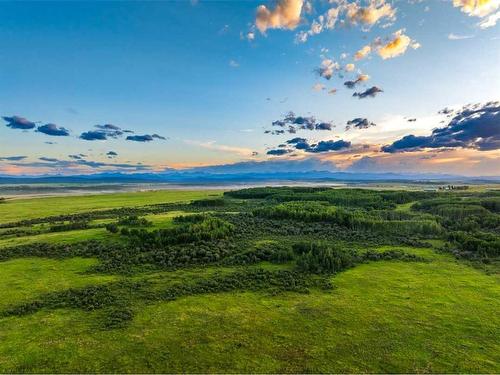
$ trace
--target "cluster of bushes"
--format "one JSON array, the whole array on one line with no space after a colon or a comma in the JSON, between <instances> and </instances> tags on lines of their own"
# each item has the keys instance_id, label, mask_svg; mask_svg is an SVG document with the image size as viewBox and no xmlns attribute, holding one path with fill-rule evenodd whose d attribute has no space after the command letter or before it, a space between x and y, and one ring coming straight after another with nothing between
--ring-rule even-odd
<instances>
[{"instance_id":1,"label":"cluster of bushes","mask_svg":"<svg viewBox=\"0 0 500 375\"><path fill-rule=\"evenodd\" d=\"M118 225L133 226L149 226L153 224L145 218L139 217L136 215L131 215L129 216L123 217L119 219L117 223Z\"/></svg>"},{"instance_id":2,"label":"cluster of bushes","mask_svg":"<svg viewBox=\"0 0 500 375\"><path fill-rule=\"evenodd\" d=\"M64 291L48 293L35 300L17 305L11 306L0 312L1 317L30 315L42 309L76 308L88 311L102 310L100 325L106 329L121 328L133 319L133 311L129 306L133 300L140 300L144 302L169 301L185 296L201 294L248 290L253 291L267 290L274 293L287 291L300 292L308 292L309 287L319 287L323 289L331 289L331 282L326 279L309 278L306 274L294 271L284 270L270 271L259 268L239 270L230 274L220 275L190 283L176 284L159 291L152 291L149 284L144 282L119 282L102 285L94 285L77 289L69 289Z\"/></svg>"},{"instance_id":3,"label":"cluster of bushes","mask_svg":"<svg viewBox=\"0 0 500 375\"><path fill-rule=\"evenodd\" d=\"M192 201L190 204L195 207L204 207L202 208L209 207L221 207L226 205L226 201L224 199L218 198L216 199L201 199Z\"/></svg>"},{"instance_id":4,"label":"cluster of bushes","mask_svg":"<svg viewBox=\"0 0 500 375\"><path fill-rule=\"evenodd\" d=\"M233 231L234 227L228 222L218 218L206 215L198 222L192 222L182 225L176 226L172 228L161 229L150 231L134 229L124 232L122 229L122 234L128 235L134 244L151 247L164 247L170 245L192 243L204 241L214 241L228 238ZM189 220L198 220L191 217Z\"/></svg>"},{"instance_id":5,"label":"cluster of bushes","mask_svg":"<svg viewBox=\"0 0 500 375\"><path fill-rule=\"evenodd\" d=\"M429 218L412 220L384 220L381 213L385 211L364 212L360 210L351 211L338 207L333 207L321 202L288 202L276 205L260 208L253 211L255 215L275 219L290 219L309 222L327 222L331 223L354 230L363 230L376 231L389 233L412 234L410 233L429 235L438 234L441 232L441 228L435 220ZM395 214L394 217L409 217L414 218L414 215L404 213L399 215ZM389 217L386 212L384 216Z\"/></svg>"},{"instance_id":6,"label":"cluster of bushes","mask_svg":"<svg viewBox=\"0 0 500 375\"><path fill-rule=\"evenodd\" d=\"M335 245L322 242L301 242L293 245L294 253L298 254L297 263L297 267L299 271L317 274L332 274L337 273L361 263L368 261L394 260L409 261L423 261L424 259L413 254L409 254L398 250L392 250L381 252L377 252L372 250L362 253L352 249L346 249Z\"/></svg>"},{"instance_id":7,"label":"cluster of bushes","mask_svg":"<svg viewBox=\"0 0 500 375\"><path fill-rule=\"evenodd\" d=\"M453 252L456 256L473 260L476 259L485 261L488 259L500 257L500 237L497 233L492 233L477 231L471 232L457 231L448 233L448 240L450 243L447 248Z\"/></svg>"},{"instance_id":8,"label":"cluster of bushes","mask_svg":"<svg viewBox=\"0 0 500 375\"><path fill-rule=\"evenodd\" d=\"M331 190L327 187L258 187L256 188L248 188L237 190L232 191L224 192L224 196L241 199L264 199L271 198L278 195L300 194L303 193L313 194L316 193Z\"/></svg>"},{"instance_id":9,"label":"cluster of bushes","mask_svg":"<svg viewBox=\"0 0 500 375\"><path fill-rule=\"evenodd\" d=\"M257 263L263 261L267 261L278 264L285 263L294 259L294 255L291 248L275 241L264 241L258 243L248 250L236 254L225 259L224 258L223 264L230 265L245 265Z\"/></svg>"},{"instance_id":10,"label":"cluster of bushes","mask_svg":"<svg viewBox=\"0 0 500 375\"><path fill-rule=\"evenodd\" d=\"M76 230L86 229L90 226L89 225L88 221L80 220L76 221L71 221L68 223L64 223L52 225L49 227L49 231L52 232L58 232Z\"/></svg>"},{"instance_id":11,"label":"cluster of bushes","mask_svg":"<svg viewBox=\"0 0 500 375\"><path fill-rule=\"evenodd\" d=\"M261 199L274 200L279 202L298 201L323 201L335 205L346 207L360 207L366 209L387 209L394 208L396 204L406 203L425 198L434 197L444 193L416 191L377 191L365 189L334 189L326 187L266 187L264 188L254 188L244 189L236 191L226 192L225 195L230 197L244 199Z\"/></svg>"},{"instance_id":12,"label":"cluster of bushes","mask_svg":"<svg viewBox=\"0 0 500 375\"><path fill-rule=\"evenodd\" d=\"M297 267L300 271L317 274L330 274L337 273L353 266L358 262L358 254L353 250L340 248L340 247L318 242L301 242L293 245L293 251L298 254L297 263Z\"/></svg>"},{"instance_id":13,"label":"cluster of bushes","mask_svg":"<svg viewBox=\"0 0 500 375\"><path fill-rule=\"evenodd\" d=\"M93 285L78 289L70 289L59 292L47 293L36 300L32 301L8 308L2 312L2 316L19 316L31 314L36 312L43 308L48 308L52 309L61 308L78 308L90 311L104 307L113 304L116 299L109 285Z\"/></svg>"}]
</instances>

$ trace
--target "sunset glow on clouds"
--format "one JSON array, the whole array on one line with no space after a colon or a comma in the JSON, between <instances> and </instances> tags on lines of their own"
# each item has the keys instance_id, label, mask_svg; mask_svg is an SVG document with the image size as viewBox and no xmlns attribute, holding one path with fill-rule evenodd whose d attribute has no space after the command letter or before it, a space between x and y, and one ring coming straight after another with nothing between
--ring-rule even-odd
<instances>
[{"instance_id":1,"label":"sunset glow on clouds","mask_svg":"<svg viewBox=\"0 0 500 375\"><path fill-rule=\"evenodd\" d=\"M170 168L183 168L250 161L264 163L277 160L321 160L333 169L356 172L425 172L473 175L500 175L500 117L497 102L500 98L500 24L500 0L393 1L377 0L283 0L259 2L131 3L124 6L115 3L59 4L57 13L49 3L0 3L1 12L9 15L0 26L5 53L0 63L5 90L0 91L0 175L74 174L119 171L126 173L158 172Z\"/></svg>"}]
</instances>

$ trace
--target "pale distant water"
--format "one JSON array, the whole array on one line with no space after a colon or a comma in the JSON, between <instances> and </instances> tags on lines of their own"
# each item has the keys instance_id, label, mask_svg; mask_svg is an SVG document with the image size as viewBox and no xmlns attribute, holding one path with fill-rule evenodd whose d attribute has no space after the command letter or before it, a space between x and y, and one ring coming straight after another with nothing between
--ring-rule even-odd
<instances>
[{"instance_id":1,"label":"pale distant water","mask_svg":"<svg viewBox=\"0 0 500 375\"><path fill-rule=\"evenodd\" d=\"M51 196L76 195L99 194L127 192L133 192L163 190L233 190L251 187L276 186L314 186L337 187L347 185L342 183L301 181L288 181L267 181L251 183L236 183L232 182L227 184L219 183L195 184L155 183L48 183L18 184L0 184L0 197L12 198L23 197L21 198Z\"/></svg>"}]
</instances>

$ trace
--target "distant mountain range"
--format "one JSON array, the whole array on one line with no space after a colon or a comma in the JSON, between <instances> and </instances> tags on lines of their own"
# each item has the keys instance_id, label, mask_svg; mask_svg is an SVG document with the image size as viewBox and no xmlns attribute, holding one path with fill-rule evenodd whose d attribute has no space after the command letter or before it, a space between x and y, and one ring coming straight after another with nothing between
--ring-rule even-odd
<instances>
[{"instance_id":1,"label":"distant mountain range","mask_svg":"<svg viewBox=\"0 0 500 375\"><path fill-rule=\"evenodd\" d=\"M346 181L350 182L391 181L452 182L500 183L500 176L484 176L470 177L447 174L417 173L407 173L349 172L336 170L335 166L330 163L312 159L292 161L273 161L259 162L253 161L231 164L192 168L180 170L170 169L161 172L135 173L108 172L83 175L72 175L14 176L0 175L0 183L5 184L40 183L136 183L145 182L187 184L233 183L238 182L287 181Z\"/></svg>"}]
</instances>

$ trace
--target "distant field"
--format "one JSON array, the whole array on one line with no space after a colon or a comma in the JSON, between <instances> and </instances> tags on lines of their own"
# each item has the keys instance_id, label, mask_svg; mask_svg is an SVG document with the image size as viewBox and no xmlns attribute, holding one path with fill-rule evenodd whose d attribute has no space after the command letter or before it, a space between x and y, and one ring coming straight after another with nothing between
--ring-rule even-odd
<instances>
[{"instance_id":1,"label":"distant field","mask_svg":"<svg viewBox=\"0 0 500 375\"><path fill-rule=\"evenodd\" d=\"M126 253L142 246L140 241L110 257L105 253L78 253L80 243L92 239L104 244L104 252L114 244L126 244L130 238L120 232L112 233L103 225L119 222L117 217L91 219L90 228L49 232L52 222L0 230L0 373L88 372L97 373L129 372L136 373L325 373L500 373L500 274L493 258L486 273L480 264L458 259L443 250L446 240L439 232L423 235L406 234L403 239L413 238L414 245L398 243L401 238L331 226L324 218L336 212L349 196L348 204L357 204L349 192L343 193L338 205L295 201L284 203L239 197L219 199L221 191L161 191L154 192L15 200L0 205L0 222L123 207L138 207L157 203L178 202L187 203L176 210L139 215L148 221L146 226L121 224L119 228L153 231L157 229L172 230L182 225L174 219L180 215L194 215L194 220L207 220L213 231L224 230L214 218L231 221L237 227L229 238L169 246L150 251L148 245L135 254ZM295 274L299 261L296 256L276 261L254 250L273 245L282 250L300 241L315 241L321 238L328 244L355 249L360 253L385 254L391 252L409 257L365 261L335 273ZM265 287L258 283L282 272L289 272L300 287L300 274L313 283L305 287L289 288L290 284ZM244 276L219 290L209 289L231 275L253 271L267 272L263 279L254 279L248 287L241 287ZM409 216L416 222L431 217L413 210L414 200L387 206L399 219ZM45 243L50 246L63 244L62 252L33 255L16 253L15 246L24 245L27 252ZM364 205L387 204L375 198L378 193L370 191L361 197ZM280 208L277 213L295 215L293 221L274 217L260 222L259 215L278 215L269 208ZM234 253L217 253L218 258L198 262L213 251L227 248ZM224 262L233 255L248 254L244 262ZM311 208L326 210L318 223ZM202 200L197 206L188 202L205 198L216 199L216 204ZM169 295L186 285L190 286L185 294ZM192 287L207 281L201 292ZM181 262L169 266L164 259ZM171 252L181 252L172 259ZM365 213L384 211L378 208ZM86 294L70 294L83 290ZM4 313L17 306L13 313Z\"/></svg>"},{"instance_id":2,"label":"distant field","mask_svg":"<svg viewBox=\"0 0 500 375\"><path fill-rule=\"evenodd\" d=\"M6 203L0 204L0 223L56 215L71 213L77 213L102 209L124 207L132 207L162 203L179 202L183 202L213 196L218 196L223 193L219 190L208 190L186 191L178 190L172 191L164 190L162 191L154 191L130 193L124 193L78 196L23 199L8 200Z\"/></svg>"}]
</instances>

